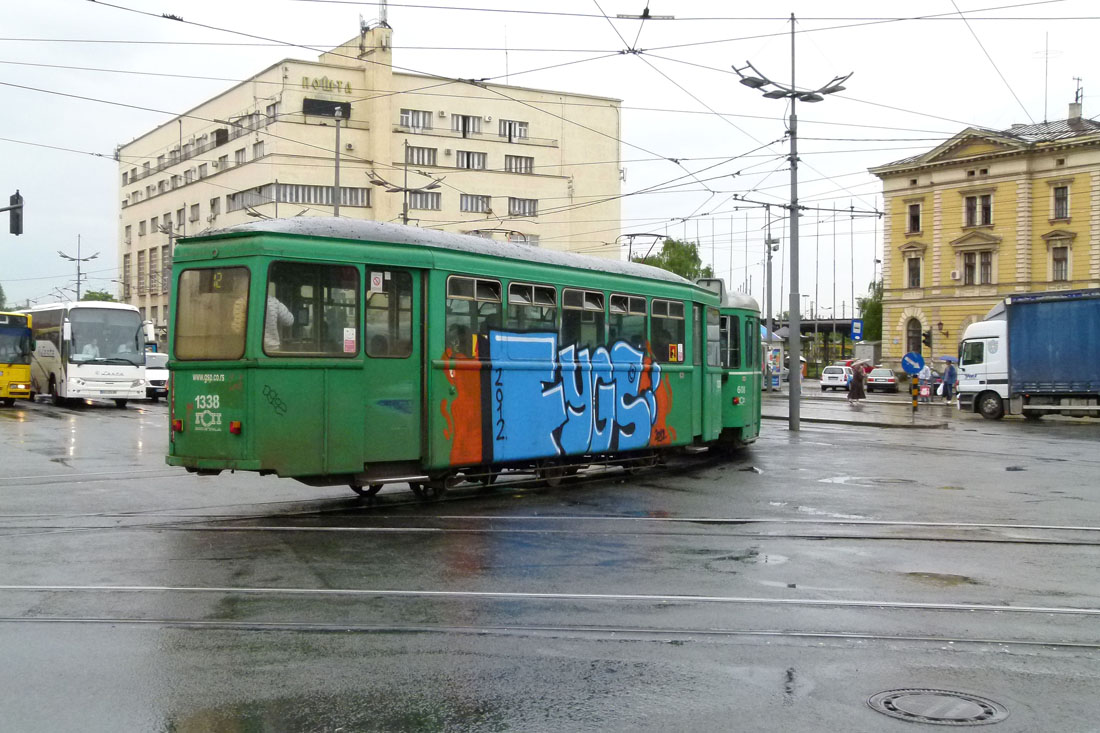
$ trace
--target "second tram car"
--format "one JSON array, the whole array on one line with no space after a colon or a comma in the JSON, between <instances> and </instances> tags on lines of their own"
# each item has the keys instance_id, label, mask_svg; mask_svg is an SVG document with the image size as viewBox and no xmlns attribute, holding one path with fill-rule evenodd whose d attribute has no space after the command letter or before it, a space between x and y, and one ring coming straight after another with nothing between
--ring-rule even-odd
<instances>
[{"instance_id":1,"label":"second tram car","mask_svg":"<svg viewBox=\"0 0 1100 733\"><path fill-rule=\"evenodd\" d=\"M348 483L360 493L372 493L386 482L407 482L417 493L440 488L457 475L488 481L507 468L533 469L548 482L592 462L645 466L665 451L688 445L741 446L756 439L760 423L760 390L757 345L759 307L749 297L724 295L658 268L422 229L353 219L307 218L247 223L179 241L173 265L169 463L204 473L243 469L292 477L313 485Z\"/></svg>"}]
</instances>

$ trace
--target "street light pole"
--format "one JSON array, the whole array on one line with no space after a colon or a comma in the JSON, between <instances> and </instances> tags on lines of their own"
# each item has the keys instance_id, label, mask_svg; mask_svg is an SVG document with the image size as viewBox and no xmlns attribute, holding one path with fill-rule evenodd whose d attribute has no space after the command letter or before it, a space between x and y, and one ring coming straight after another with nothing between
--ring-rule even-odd
<instances>
[{"instance_id":1,"label":"street light pole","mask_svg":"<svg viewBox=\"0 0 1100 733\"><path fill-rule=\"evenodd\" d=\"M837 76L824 86L812 91L799 91L795 84L795 14L790 15L791 25L791 82L789 86L770 80L762 74L748 61L743 68L733 67L743 85L756 89L772 88L763 93L767 99L790 99L789 135L790 139L790 203L788 207L791 222L790 251L791 270L789 300L789 340L788 349L791 374L789 392L789 430L796 431L800 430L801 354L801 321L799 313L800 298L799 287L799 230L797 127L796 101L821 102L825 95L844 90L842 85L851 75ZM744 74L745 69L750 69L754 75ZM797 371L798 379L793 376Z\"/></svg>"},{"instance_id":2,"label":"street light pole","mask_svg":"<svg viewBox=\"0 0 1100 733\"><path fill-rule=\"evenodd\" d=\"M774 249L778 247L779 239L773 239L771 235L770 205L765 205L766 215L766 230L765 237L766 255L765 276L767 337L769 356L774 332L774 324L772 312L773 289L772 270L772 258ZM768 379L768 391L774 391L773 382L769 374Z\"/></svg>"},{"instance_id":3,"label":"street light pole","mask_svg":"<svg viewBox=\"0 0 1100 733\"><path fill-rule=\"evenodd\" d=\"M81 235L78 234L78 239L77 256L73 257L58 250L58 254L63 258L70 261L75 261L77 266L76 287L76 300L80 301L80 291L82 278L81 271L81 263L95 259L99 256L99 251L90 256L83 258L80 256L81 244Z\"/></svg>"}]
</instances>

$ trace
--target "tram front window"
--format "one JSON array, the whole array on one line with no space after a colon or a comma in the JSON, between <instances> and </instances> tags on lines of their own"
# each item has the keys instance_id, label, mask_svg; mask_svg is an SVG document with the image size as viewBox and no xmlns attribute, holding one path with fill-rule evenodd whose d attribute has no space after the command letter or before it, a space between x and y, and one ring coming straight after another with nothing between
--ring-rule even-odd
<instances>
[{"instance_id":1,"label":"tram front window","mask_svg":"<svg viewBox=\"0 0 1100 733\"><path fill-rule=\"evenodd\" d=\"M174 356L181 360L236 360L244 356L250 274L248 269L243 267L188 269L180 275L177 287L176 319L174 333Z\"/></svg>"},{"instance_id":2,"label":"tram front window","mask_svg":"<svg viewBox=\"0 0 1100 733\"><path fill-rule=\"evenodd\" d=\"M69 313L72 336L70 351L70 361L76 363L89 362L144 365L144 337L140 316L136 311L101 308L74 308Z\"/></svg>"}]
</instances>

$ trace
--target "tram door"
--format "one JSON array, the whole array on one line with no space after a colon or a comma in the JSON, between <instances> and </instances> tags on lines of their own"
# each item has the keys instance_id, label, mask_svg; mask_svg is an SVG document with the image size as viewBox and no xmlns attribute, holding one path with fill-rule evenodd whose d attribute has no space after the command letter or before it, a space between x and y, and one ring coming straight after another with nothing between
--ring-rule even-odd
<instances>
[{"instance_id":1,"label":"tram door","mask_svg":"<svg viewBox=\"0 0 1100 733\"><path fill-rule=\"evenodd\" d=\"M717 439L722 430L722 384L724 377L720 356L719 325L719 314L717 309L707 307L705 315L706 360L703 367L702 432L702 440L708 441Z\"/></svg>"},{"instance_id":2,"label":"tram door","mask_svg":"<svg viewBox=\"0 0 1100 733\"><path fill-rule=\"evenodd\" d=\"M363 376L364 394L363 460L368 463L419 459L421 450L421 413L422 385L421 376L422 280L420 271L389 267L366 265L364 274L366 279L364 344L366 357Z\"/></svg>"}]
</instances>

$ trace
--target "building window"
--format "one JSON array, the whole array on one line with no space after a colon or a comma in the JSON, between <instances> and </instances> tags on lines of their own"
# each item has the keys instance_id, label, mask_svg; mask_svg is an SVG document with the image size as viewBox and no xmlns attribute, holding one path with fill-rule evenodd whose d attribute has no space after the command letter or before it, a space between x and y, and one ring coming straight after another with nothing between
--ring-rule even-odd
<instances>
[{"instance_id":1,"label":"building window","mask_svg":"<svg viewBox=\"0 0 1100 733\"><path fill-rule=\"evenodd\" d=\"M223 155L218 158L216 167L223 171L228 165L228 155Z\"/></svg>"},{"instance_id":2,"label":"building window","mask_svg":"<svg viewBox=\"0 0 1100 733\"><path fill-rule=\"evenodd\" d=\"M406 149L405 161L407 164L435 166L437 159L437 149L433 148L409 146Z\"/></svg>"},{"instance_id":3,"label":"building window","mask_svg":"<svg viewBox=\"0 0 1100 733\"><path fill-rule=\"evenodd\" d=\"M1068 264L1069 247L1065 246L1056 246L1051 248L1052 258L1052 275L1051 279L1054 281L1069 281Z\"/></svg>"},{"instance_id":4,"label":"building window","mask_svg":"<svg viewBox=\"0 0 1100 733\"><path fill-rule=\"evenodd\" d=\"M464 212L483 213L488 213L490 210L490 197L486 195L461 194L460 199L460 210Z\"/></svg>"},{"instance_id":5,"label":"building window","mask_svg":"<svg viewBox=\"0 0 1100 733\"><path fill-rule=\"evenodd\" d=\"M123 257L123 270L122 274L123 298L126 299L130 297L130 287L131 255L125 254Z\"/></svg>"},{"instance_id":6,"label":"building window","mask_svg":"<svg viewBox=\"0 0 1100 733\"><path fill-rule=\"evenodd\" d=\"M236 165L243 165L246 161L246 148L242 148L235 151L234 156Z\"/></svg>"},{"instance_id":7,"label":"building window","mask_svg":"<svg viewBox=\"0 0 1100 733\"><path fill-rule=\"evenodd\" d=\"M456 156L456 167L464 169L485 170L487 161L487 154L482 152L461 151L457 151Z\"/></svg>"},{"instance_id":8,"label":"building window","mask_svg":"<svg viewBox=\"0 0 1100 733\"><path fill-rule=\"evenodd\" d=\"M266 115L268 123L269 124L275 121L276 117L278 116L279 104L278 102L266 105Z\"/></svg>"},{"instance_id":9,"label":"building window","mask_svg":"<svg viewBox=\"0 0 1100 733\"><path fill-rule=\"evenodd\" d=\"M150 320L155 324L158 320L158 306L150 306Z\"/></svg>"},{"instance_id":10,"label":"building window","mask_svg":"<svg viewBox=\"0 0 1100 733\"><path fill-rule=\"evenodd\" d=\"M528 138L528 123L524 121L518 121L502 119L499 122L499 135L508 139L510 142L517 139L524 139Z\"/></svg>"},{"instance_id":11,"label":"building window","mask_svg":"<svg viewBox=\"0 0 1100 733\"><path fill-rule=\"evenodd\" d=\"M128 185L128 173L127 171L123 171L122 176L122 185L123 187L127 185Z\"/></svg>"},{"instance_id":12,"label":"building window","mask_svg":"<svg viewBox=\"0 0 1100 733\"><path fill-rule=\"evenodd\" d=\"M922 350L922 329L921 322L915 318L911 318L908 322L906 328L906 338L907 352L920 354Z\"/></svg>"},{"instance_id":13,"label":"building window","mask_svg":"<svg viewBox=\"0 0 1100 733\"><path fill-rule=\"evenodd\" d=\"M188 184L193 182L194 178L194 169L189 169L184 172L184 182Z\"/></svg>"},{"instance_id":14,"label":"building window","mask_svg":"<svg viewBox=\"0 0 1100 733\"><path fill-rule=\"evenodd\" d=\"M908 288L917 288L921 287L921 258L917 257L909 257L907 261Z\"/></svg>"},{"instance_id":15,"label":"building window","mask_svg":"<svg viewBox=\"0 0 1100 733\"><path fill-rule=\"evenodd\" d=\"M124 229L124 241L128 246L131 242L132 238L132 225L126 225Z\"/></svg>"},{"instance_id":16,"label":"building window","mask_svg":"<svg viewBox=\"0 0 1100 733\"><path fill-rule=\"evenodd\" d=\"M197 171L198 173L198 177L200 180L208 176L208 167L205 163L199 165Z\"/></svg>"},{"instance_id":17,"label":"building window","mask_svg":"<svg viewBox=\"0 0 1100 733\"><path fill-rule=\"evenodd\" d=\"M1069 186L1055 186L1052 191L1053 197L1053 219L1069 219Z\"/></svg>"},{"instance_id":18,"label":"building window","mask_svg":"<svg viewBox=\"0 0 1100 733\"><path fill-rule=\"evenodd\" d=\"M138 252L137 263L137 293L140 295L145 293L146 258L147 254L148 253L144 250Z\"/></svg>"},{"instance_id":19,"label":"building window","mask_svg":"<svg viewBox=\"0 0 1100 733\"><path fill-rule=\"evenodd\" d=\"M533 157L527 156L523 156L505 155L505 171L516 173L524 173L528 174L533 173L534 161Z\"/></svg>"},{"instance_id":20,"label":"building window","mask_svg":"<svg viewBox=\"0 0 1100 733\"><path fill-rule=\"evenodd\" d=\"M143 237L146 233L146 220L140 220L138 226L138 235Z\"/></svg>"},{"instance_id":21,"label":"building window","mask_svg":"<svg viewBox=\"0 0 1100 733\"><path fill-rule=\"evenodd\" d=\"M510 216L537 216L538 203L537 199L528 199L509 197L508 202L508 212Z\"/></svg>"},{"instance_id":22,"label":"building window","mask_svg":"<svg viewBox=\"0 0 1100 733\"><path fill-rule=\"evenodd\" d=\"M149 221L149 229L150 233L154 233L159 230L158 221L158 217L152 217ZM170 218L166 218L166 225L170 227Z\"/></svg>"},{"instance_id":23,"label":"building window","mask_svg":"<svg viewBox=\"0 0 1100 733\"><path fill-rule=\"evenodd\" d=\"M176 227L181 229L184 225L185 215L185 207L182 207L177 210L176 215Z\"/></svg>"},{"instance_id":24,"label":"building window","mask_svg":"<svg viewBox=\"0 0 1100 733\"><path fill-rule=\"evenodd\" d=\"M401 109L400 116L400 126L406 127L415 130L428 130L432 129L432 113L429 111L409 109Z\"/></svg>"},{"instance_id":25,"label":"building window","mask_svg":"<svg viewBox=\"0 0 1100 733\"><path fill-rule=\"evenodd\" d=\"M977 253L971 252L963 253L963 285L974 285L976 282L976 261Z\"/></svg>"},{"instance_id":26,"label":"building window","mask_svg":"<svg viewBox=\"0 0 1100 733\"><path fill-rule=\"evenodd\" d=\"M257 159L263 157L264 153L264 141L258 141L253 144L252 151L253 159Z\"/></svg>"},{"instance_id":27,"label":"building window","mask_svg":"<svg viewBox=\"0 0 1100 733\"><path fill-rule=\"evenodd\" d=\"M217 197L210 199L210 205L209 209L211 218L216 217L220 212L220 197Z\"/></svg>"},{"instance_id":28,"label":"building window","mask_svg":"<svg viewBox=\"0 0 1100 733\"><path fill-rule=\"evenodd\" d=\"M409 192L409 205L410 209L430 210L440 210L441 206L441 194L437 192L418 191L420 192Z\"/></svg>"},{"instance_id":29,"label":"building window","mask_svg":"<svg viewBox=\"0 0 1100 733\"><path fill-rule=\"evenodd\" d=\"M967 196L965 199L965 227L992 225L992 198L990 194L982 194L984 195Z\"/></svg>"},{"instance_id":30,"label":"building window","mask_svg":"<svg viewBox=\"0 0 1100 733\"><path fill-rule=\"evenodd\" d=\"M168 181L163 179L158 182L158 193L165 193L168 189Z\"/></svg>"},{"instance_id":31,"label":"building window","mask_svg":"<svg viewBox=\"0 0 1100 733\"><path fill-rule=\"evenodd\" d=\"M178 188L181 184L180 183L180 176L176 175L172 175L170 181L171 179L171 188L174 189Z\"/></svg>"},{"instance_id":32,"label":"building window","mask_svg":"<svg viewBox=\"0 0 1100 733\"><path fill-rule=\"evenodd\" d=\"M162 293L168 293L171 276L171 250L170 246L166 245L161 248L161 267Z\"/></svg>"},{"instance_id":33,"label":"building window","mask_svg":"<svg viewBox=\"0 0 1100 733\"><path fill-rule=\"evenodd\" d=\"M200 213L199 204L196 203L190 206L190 210L189 221L194 222L199 221Z\"/></svg>"},{"instance_id":34,"label":"building window","mask_svg":"<svg viewBox=\"0 0 1100 733\"><path fill-rule=\"evenodd\" d=\"M467 137L481 133L481 118L477 116L465 115L452 115L452 131L461 133L462 137Z\"/></svg>"},{"instance_id":35,"label":"building window","mask_svg":"<svg viewBox=\"0 0 1100 733\"><path fill-rule=\"evenodd\" d=\"M163 169L166 165L166 160L165 155L157 155L157 166L158 170ZM148 166L148 164L145 165Z\"/></svg>"},{"instance_id":36,"label":"building window","mask_svg":"<svg viewBox=\"0 0 1100 733\"><path fill-rule=\"evenodd\" d=\"M979 284L991 284L993 280L992 275L992 251L984 251L979 253Z\"/></svg>"},{"instance_id":37,"label":"building window","mask_svg":"<svg viewBox=\"0 0 1100 733\"><path fill-rule=\"evenodd\" d=\"M921 231L921 204L917 203L908 205L907 233L917 233Z\"/></svg>"}]
</instances>

